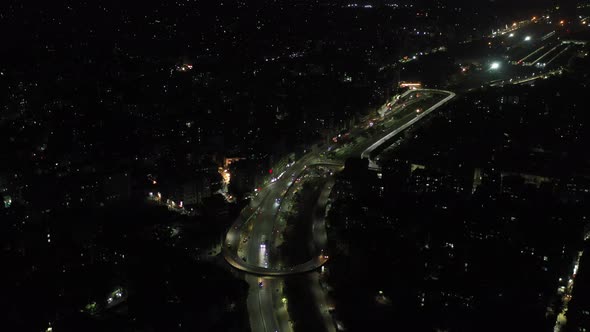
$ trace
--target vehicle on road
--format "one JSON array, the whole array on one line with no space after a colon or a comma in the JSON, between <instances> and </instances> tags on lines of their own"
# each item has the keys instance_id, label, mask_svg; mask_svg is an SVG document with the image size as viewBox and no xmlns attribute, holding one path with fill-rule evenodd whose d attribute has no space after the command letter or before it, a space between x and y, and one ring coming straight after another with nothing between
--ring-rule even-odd
<instances>
[{"instance_id":1,"label":"vehicle on road","mask_svg":"<svg viewBox=\"0 0 590 332\"><path fill-rule=\"evenodd\" d=\"M260 248L266 248L267 243L266 239L266 235L263 234L261 240L260 244Z\"/></svg>"}]
</instances>

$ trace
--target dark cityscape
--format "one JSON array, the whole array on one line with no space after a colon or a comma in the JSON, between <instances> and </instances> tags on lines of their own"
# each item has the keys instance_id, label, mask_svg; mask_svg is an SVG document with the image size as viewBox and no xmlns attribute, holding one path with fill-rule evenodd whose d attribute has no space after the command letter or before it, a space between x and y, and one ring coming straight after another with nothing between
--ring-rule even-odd
<instances>
[{"instance_id":1,"label":"dark cityscape","mask_svg":"<svg viewBox=\"0 0 590 332\"><path fill-rule=\"evenodd\" d=\"M0 7L0 193L1 331L66 332L154 332L187 331L286 332L341 331L484 332L489 331L590 332L590 232L590 0L233 0L211 1L188 0L132 2L105 0L30 1L5 0Z\"/></svg>"}]
</instances>

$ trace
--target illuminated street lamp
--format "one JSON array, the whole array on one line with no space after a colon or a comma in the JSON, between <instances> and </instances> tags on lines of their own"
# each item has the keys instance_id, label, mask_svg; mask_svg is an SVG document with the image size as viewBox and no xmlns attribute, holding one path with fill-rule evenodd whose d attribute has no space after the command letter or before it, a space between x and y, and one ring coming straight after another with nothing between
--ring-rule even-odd
<instances>
[{"instance_id":1,"label":"illuminated street lamp","mask_svg":"<svg viewBox=\"0 0 590 332\"><path fill-rule=\"evenodd\" d=\"M490 70L498 70L500 67L500 63L498 62L493 62L490 67Z\"/></svg>"},{"instance_id":2,"label":"illuminated street lamp","mask_svg":"<svg viewBox=\"0 0 590 332\"><path fill-rule=\"evenodd\" d=\"M529 41L533 38L530 36L526 36L524 40L527 41Z\"/></svg>"}]
</instances>

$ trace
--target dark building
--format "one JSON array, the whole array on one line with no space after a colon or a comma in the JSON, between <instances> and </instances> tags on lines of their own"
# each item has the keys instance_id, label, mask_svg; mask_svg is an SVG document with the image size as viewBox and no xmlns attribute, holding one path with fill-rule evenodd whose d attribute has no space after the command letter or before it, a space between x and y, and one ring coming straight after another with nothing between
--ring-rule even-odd
<instances>
[{"instance_id":1,"label":"dark building","mask_svg":"<svg viewBox=\"0 0 590 332\"><path fill-rule=\"evenodd\" d=\"M577 1L575 0L554 0L554 8L556 13L559 17L557 18L562 19L574 18L576 16L577 8Z\"/></svg>"},{"instance_id":2,"label":"dark building","mask_svg":"<svg viewBox=\"0 0 590 332\"><path fill-rule=\"evenodd\" d=\"M255 188L261 184L264 177L269 171L269 163L268 159L247 159L234 162L229 165L229 168L231 176L231 181L228 189L236 196L243 196L244 194L252 192Z\"/></svg>"},{"instance_id":3,"label":"dark building","mask_svg":"<svg viewBox=\"0 0 590 332\"><path fill-rule=\"evenodd\" d=\"M378 178L375 172L368 170L369 161L367 159L351 158L346 160L344 171L338 175L334 189L336 193L339 197L347 197L353 199L360 199L374 197L382 197L384 188L382 187L381 182Z\"/></svg>"},{"instance_id":4,"label":"dark building","mask_svg":"<svg viewBox=\"0 0 590 332\"><path fill-rule=\"evenodd\" d=\"M399 160L395 159L386 162L382 167L382 176L383 180L386 190L387 195L391 196L395 196L407 190L407 186L408 180L411 174L411 165L408 161L404 160Z\"/></svg>"}]
</instances>

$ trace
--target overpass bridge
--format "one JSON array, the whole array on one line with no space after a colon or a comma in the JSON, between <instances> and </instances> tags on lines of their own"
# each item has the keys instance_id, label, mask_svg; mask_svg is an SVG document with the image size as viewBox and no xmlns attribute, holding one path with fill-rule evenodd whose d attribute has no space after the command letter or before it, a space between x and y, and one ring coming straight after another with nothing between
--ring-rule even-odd
<instances>
[{"instance_id":1,"label":"overpass bridge","mask_svg":"<svg viewBox=\"0 0 590 332\"><path fill-rule=\"evenodd\" d=\"M374 160L371 159L371 153L386 142L392 138L396 136L412 125L419 121L427 115L448 102L456 96L456 94L452 92L443 90L425 89L419 90L412 90L415 91L432 92L445 94L448 96L443 99L420 114L413 119L396 129L374 143L361 153L361 158L365 159L369 159L369 168L375 170L379 169L379 167Z\"/></svg>"}]
</instances>

